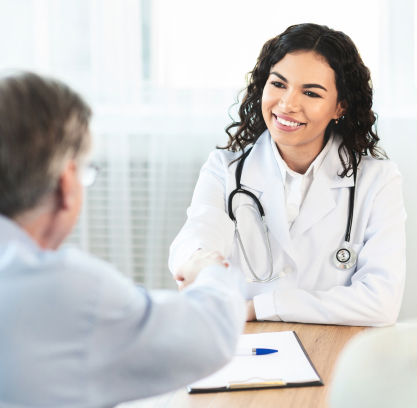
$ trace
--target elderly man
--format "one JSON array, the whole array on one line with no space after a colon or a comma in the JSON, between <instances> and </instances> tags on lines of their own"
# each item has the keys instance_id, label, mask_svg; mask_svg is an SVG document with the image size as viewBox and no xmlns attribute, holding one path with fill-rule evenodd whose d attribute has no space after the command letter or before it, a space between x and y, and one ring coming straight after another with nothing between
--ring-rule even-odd
<instances>
[{"instance_id":1,"label":"elderly man","mask_svg":"<svg viewBox=\"0 0 417 408\"><path fill-rule=\"evenodd\" d=\"M83 186L94 181L94 169L88 162L91 140L89 130L90 109L81 98L64 84L32 74L25 74L0 79L0 397L0 407L111 407L120 402L157 394L177 388L216 371L231 358L245 319L244 303L220 255L213 253L187 263L177 277L186 287L180 294L167 291L150 292L136 286L110 265L75 249L57 249L75 225L82 202Z\"/></svg>"}]
</instances>

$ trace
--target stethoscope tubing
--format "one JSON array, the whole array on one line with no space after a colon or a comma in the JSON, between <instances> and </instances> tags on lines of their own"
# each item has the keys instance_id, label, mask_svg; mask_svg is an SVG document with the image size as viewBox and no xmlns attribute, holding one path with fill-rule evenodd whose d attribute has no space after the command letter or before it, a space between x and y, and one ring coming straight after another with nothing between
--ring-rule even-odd
<instances>
[{"instance_id":1,"label":"stethoscope tubing","mask_svg":"<svg viewBox=\"0 0 417 408\"><path fill-rule=\"evenodd\" d=\"M354 185L350 188L349 205L349 211L347 227L345 238L345 242L349 243L350 241L351 230L353 221L353 217L355 201L356 182L357 178L357 164L356 155L354 151L352 149L353 171Z\"/></svg>"},{"instance_id":2,"label":"stethoscope tubing","mask_svg":"<svg viewBox=\"0 0 417 408\"><path fill-rule=\"evenodd\" d=\"M235 176L236 182L236 189L231 192L228 198L228 212L231 219L235 224L235 233L246 262L254 279L253 282L258 283L268 283L278 279L279 276L272 278L273 270L273 264L272 253L268 233L268 229L265 222L265 213L259 199L251 192L242 188L241 185L241 178L244 162L251 151L253 147L252 147L245 152L244 152L239 160L236 170ZM254 271L251 265L246 252L238 229L237 220L233 212L232 203L233 205L233 199L236 194L244 194L252 198L258 209L263 226L264 232L266 238L270 263L270 270L268 278L264 279L259 278ZM355 153L352 149L352 151L354 185L350 187L348 219L344 245L343 247L337 249L334 255L334 264L340 269L349 269L356 264L357 255L353 249L348 247L350 240L351 231L353 220L357 172L357 162ZM347 250L352 258L350 262L344 262L339 260L337 254L343 249Z\"/></svg>"},{"instance_id":3,"label":"stethoscope tubing","mask_svg":"<svg viewBox=\"0 0 417 408\"><path fill-rule=\"evenodd\" d=\"M237 225L237 221L235 218L235 230L237 238L243 253L245 259L250 271L252 275L255 280L252 282L259 283L264 283L271 282L279 278L278 277L272 278L273 270L273 264L272 253L268 236L266 222L265 224L264 216L261 216L262 224L263 224L264 232L266 237L270 263L270 272L268 278L264 279L260 279L253 270L245 250L238 229Z\"/></svg>"}]
</instances>

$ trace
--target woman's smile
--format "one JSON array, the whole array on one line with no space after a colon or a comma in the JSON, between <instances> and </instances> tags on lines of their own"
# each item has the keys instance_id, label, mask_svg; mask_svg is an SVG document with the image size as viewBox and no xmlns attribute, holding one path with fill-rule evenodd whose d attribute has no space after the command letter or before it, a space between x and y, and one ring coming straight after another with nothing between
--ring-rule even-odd
<instances>
[{"instance_id":1,"label":"woman's smile","mask_svg":"<svg viewBox=\"0 0 417 408\"><path fill-rule=\"evenodd\" d=\"M285 115L277 113L273 113L273 116L274 122L277 128L286 132L292 132L301 129L305 124Z\"/></svg>"}]
</instances>

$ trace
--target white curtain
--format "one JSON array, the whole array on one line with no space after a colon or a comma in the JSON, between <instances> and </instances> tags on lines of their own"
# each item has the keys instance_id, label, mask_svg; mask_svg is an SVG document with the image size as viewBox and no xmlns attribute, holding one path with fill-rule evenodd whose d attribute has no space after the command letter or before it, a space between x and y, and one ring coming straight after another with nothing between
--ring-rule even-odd
<instances>
[{"instance_id":1,"label":"white curtain","mask_svg":"<svg viewBox=\"0 0 417 408\"><path fill-rule=\"evenodd\" d=\"M404 177L404 196L409 217L407 232L409 256L407 286L401 317L417 316L417 298L413 295L417 287L417 262L413 255L417 239L417 186L414 169L416 141L417 107L415 51L415 5L413 0L352 0L348 2L325 0L288 2L280 0L124 0L0 0L0 68L4 73L14 69L30 70L62 79L81 93L93 107L94 115L92 126L95 142L94 159L102 169L97 184L87 192L85 204L77 227L68 241L112 262L126 274L151 287L175 287L167 267L169 245L184 223L198 173L209 152L228 141L223 129L230 121L228 109L245 83L244 76L254 65L262 44L293 23L314 22L347 32L357 45L365 62L371 68L375 89L376 110L380 115L379 131L389 156L399 165Z\"/></svg>"}]
</instances>

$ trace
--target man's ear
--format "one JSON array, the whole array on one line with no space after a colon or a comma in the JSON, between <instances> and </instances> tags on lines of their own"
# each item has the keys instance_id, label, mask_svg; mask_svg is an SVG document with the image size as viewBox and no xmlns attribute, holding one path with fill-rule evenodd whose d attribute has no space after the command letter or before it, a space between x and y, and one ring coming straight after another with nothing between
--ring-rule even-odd
<instances>
[{"instance_id":1,"label":"man's ear","mask_svg":"<svg viewBox=\"0 0 417 408\"><path fill-rule=\"evenodd\" d=\"M77 168L73 160L70 160L66 165L62 171L59 179L58 186L58 201L57 205L59 210L69 210L72 206L76 198L77 186L79 182L78 179Z\"/></svg>"},{"instance_id":2,"label":"man's ear","mask_svg":"<svg viewBox=\"0 0 417 408\"><path fill-rule=\"evenodd\" d=\"M338 102L338 104L335 116L333 119L338 119L345 115L346 112L348 107L347 103L344 99L343 101Z\"/></svg>"}]
</instances>

